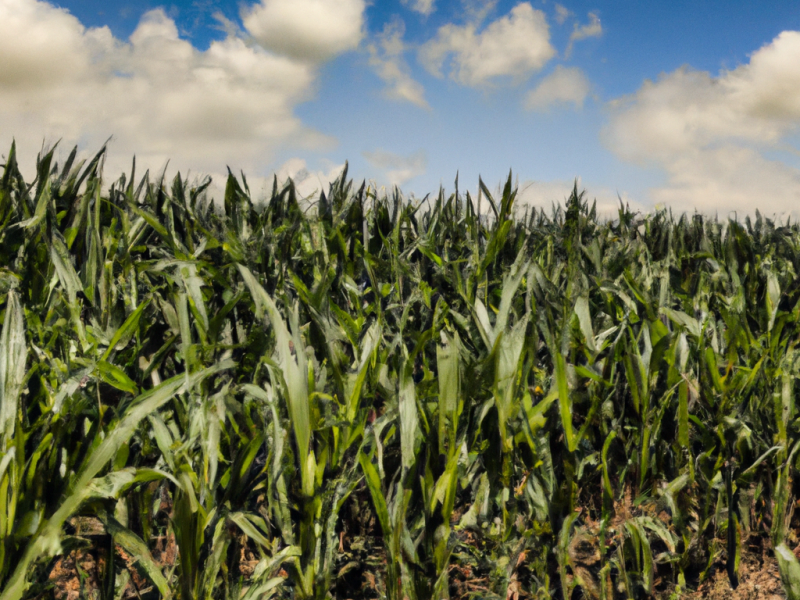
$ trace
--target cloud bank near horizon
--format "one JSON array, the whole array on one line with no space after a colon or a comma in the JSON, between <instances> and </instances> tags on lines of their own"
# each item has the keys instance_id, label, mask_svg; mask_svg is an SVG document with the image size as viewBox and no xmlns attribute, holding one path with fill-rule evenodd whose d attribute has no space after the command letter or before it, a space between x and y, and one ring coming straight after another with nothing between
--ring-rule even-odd
<instances>
[{"instance_id":1,"label":"cloud bank near horizon","mask_svg":"<svg viewBox=\"0 0 800 600\"><path fill-rule=\"evenodd\" d=\"M715 76L685 67L661 76L657 81L646 81L636 93L610 102L611 118L602 135L608 147L626 161L659 166L667 175L667 183L650 191L653 202L681 211L705 210L726 215L731 211L750 212L757 208L763 213L783 213L800 210L800 170L770 155L780 151L797 152L792 142L800 127L800 32L786 31L751 55L749 62Z\"/></svg>"}]
</instances>

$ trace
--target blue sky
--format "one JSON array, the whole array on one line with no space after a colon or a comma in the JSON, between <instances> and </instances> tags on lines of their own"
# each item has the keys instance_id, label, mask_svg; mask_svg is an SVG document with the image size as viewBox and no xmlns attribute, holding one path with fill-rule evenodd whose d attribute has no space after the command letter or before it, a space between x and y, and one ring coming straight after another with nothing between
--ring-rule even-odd
<instances>
[{"instance_id":1,"label":"blue sky","mask_svg":"<svg viewBox=\"0 0 800 600\"><path fill-rule=\"evenodd\" d=\"M436 0L265 0L175 2L95 0L0 0L0 148L7 148L14 136L23 155L34 156L44 143L78 144L87 154L113 135L106 173L118 175L135 153L140 164L210 174L219 180L227 164L262 185L273 173L294 178L306 194L325 184L349 160L352 175L420 196L451 185L458 171L462 188L475 189L479 174L493 188L513 169L528 203L544 205L563 200L576 177L601 206L611 210L619 196L641 210L664 204L678 211L787 213L800 208L800 6L795 2L636 2Z\"/></svg>"}]
</instances>

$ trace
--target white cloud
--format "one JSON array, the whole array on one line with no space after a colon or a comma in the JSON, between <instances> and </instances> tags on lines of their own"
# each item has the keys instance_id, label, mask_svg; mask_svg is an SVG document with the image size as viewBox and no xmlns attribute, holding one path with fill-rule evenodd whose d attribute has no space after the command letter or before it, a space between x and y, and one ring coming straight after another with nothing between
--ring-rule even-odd
<instances>
[{"instance_id":1,"label":"white cloud","mask_svg":"<svg viewBox=\"0 0 800 600\"><path fill-rule=\"evenodd\" d=\"M655 82L646 82L635 94L611 102L611 120L603 135L606 145L625 160L658 165L667 173L667 184L651 191L653 200L690 210L750 212L757 207L764 212L781 213L790 208L796 211L800 197L800 171L786 164L767 158L765 152L783 149L800 127L800 32L786 31L750 56L750 62L716 76L684 68L662 76Z\"/></svg>"},{"instance_id":2,"label":"white cloud","mask_svg":"<svg viewBox=\"0 0 800 600\"><path fill-rule=\"evenodd\" d=\"M376 41L367 45L370 56L369 63L375 70L378 76L388 85L383 94L390 99L409 102L423 108L430 108L424 97L424 89L422 85L412 78L409 67L403 56L406 50L403 40L404 28L403 21L395 20L386 24L381 34L377 36Z\"/></svg>"},{"instance_id":3,"label":"white cloud","mask_svg":"<svg viewBox=\"0 0 800 600\"><path fill-rule=\"evenodd\" d=\"M477 28L481 25L487 17L495 8L499 0L460 0L461 8L461 12L463 16L463 21L474 24Z\"/></svg>"},{"instance_id":4,"label":"white cloud","mask_svg":"<svg viewBox=\"0 0 800 600\"><path fill-rule=\"evenodd\" d=\"M571 103L581 109L584 101L590 90L590 83L582 71L578 67L565 68L559 64L552 73L543 79L536 87L527 94L525 102L525 108L537 111L545 111L554 106L563 105Z\"/></svg>"},{"instance_id":5,"label":"white cloud","mask_svg":"<svg viewBox=\"0 0 800 600\"><path fill-rule=\"evenodd\" d=\"M0 90L18 89L31 92L83 76L93 54L113 44L109 30L105 28L85 32L67 11L54 8L50 4L37 3L21 0L8 0L0 4L0 57Z\"/></svg>"},{"instance_id":6,"label":"white cloud","mask_svg":"<svg viewBox=\"0 0 800 600\"><path fill-rule=\"evenodd\" d=\"M450 77L464 85L478 87L488 83L495 78L508 77L521 79L539 70L556 54L550 42L549 29L544 12L533 8L527 1L516 5L509 14L490 23L479 34L475 22L460 27L449 23L439 29L436 37L423 45L420 51L420 60L427 70L437 76L441 76L444 63L450 62Z\"/></svg>"},{"instance_id":7,"label":"white cloud","mask_svg":"<svg viewBox=\"0 0 800 600\"><path fill-rule=\"evenodd\" d=\"M374 167L383 170L390 185L395 185L400 186L417 176L424 174L427 168L427 156L424 150L420 150L408 156L401 155L378 149L376 150L362 153L365 159Z\"/></svg>"},{"instance_id":8,"label":"white cloud","mask_svg":"<svg viewBox=\"0 0 800 600\"><path fill-rule=\"evenodd\" d=\"M733 144L727 144L720 147L695 150L674 158L666 167L669 178L669 185L649 191L651 198L657 205L671 206L674 210L692 212L696 209L703 212L717 213L724 217L735 211L740 215L751 214L757 209L764 215L797 213L800 208L800 171L780 162L766 159L758 150Z\"/></svg>"},{"instance_id":9,"label":"white cloud","mask_svg":"<svg viewBox=\"0 0 800 600\"><path fill-rule=\"evenodd\" d=\"M365 0L262 0L258 4L243 11L243 23L248 32L265 48L295 59L316 62L320 62L357 47L363 35Z\"/></svg>"},{"instance_id":10,"label":"white cloud","mask_svg":"<svg viewBox=\"0 0 800 600\"><path fill-rule=\"evenodd\" d=\"M559 25L563 25L568 18L574 13L568 9L561 4L555 3L555 9L556 13L555 20Z\"/></svg>"},{"instance_id":11,"label":"white cloud","mask_svg":"<svg viewBox=\"0 0 800 600\"><path fill-rule=\"evenodd\" d=\"M413 10L427 17L435 11L435 0L401 0L403 5L410 7Z\"/></svg>"},{"instance_id":12,"label":"white cloud","mask_svg":"<svg viewBox=\"0 0 800 600\"><path fill-rule=\"evenodd\" d=\"M76 144L95 152L108 137L114 135L106 171L114 177L129 167L132 154L136 154L138 164L158 169L170 160L171 167L209 173L223 172L226 164L254 173L268 163L275 148L284 146L319 147L329 143L326 137L305 128L293 112L295 105L311 97L317 71L308 64L270 53L235 37L213 42L206 51L198 51L187 41L180 39L174 22L160 9L146 13L127 43L115 38L107 28L86 28L66 11L36 0L3 0L0 4L0 147L7 149L13 135L23 156L40 148L43 138L50 143L62 138L62 148Z\"/></svg>"},{"instance_id":13,"label":"white cloud","mask_svg":"<svg viewBox=\"0 0 800 600\"><path fill-rule=\"evenodd\" d=\"M575 42L592 37L598 37L602 35L602 27L598 14L590 12L588 15L589 19L589 23L581 26L575 23L565 54L566 58L570 56Z\"/></svg>"},{"instance_id":14,"label":"white cloud","mask_svg":"<svg viewBox=\"0 0 800 600\"><path fill-rule=\"evenodd\" d=\"M301 198L316 201L321 191L327 192L330 184L342 173L344 165L335 165L325 170L310 171L304 158L292 158L285 162L275 173L279 185L283 185L290 177L293 181L298 194Z\"/></svg>"}]
</instances>

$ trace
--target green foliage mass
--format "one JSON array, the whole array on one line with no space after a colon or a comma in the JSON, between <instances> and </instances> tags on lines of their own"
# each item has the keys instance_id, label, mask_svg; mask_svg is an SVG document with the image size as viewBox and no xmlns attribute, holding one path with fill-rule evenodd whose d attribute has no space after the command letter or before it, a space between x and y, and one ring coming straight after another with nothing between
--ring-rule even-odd
<instances>
[{"instance_id":1,"label":"green foliage mass","mask_svg":"<svg viewBox=\"0 0 800 600\"><path fill-rule=\"evenodd\" d=\"M52 151L39 157L35 182L25 183L12 146L0 182L0 600L20 600L54 594L53 567L69 553L92 551L99 561L95 598L212 599L388 597L393 600L455 597L506 598L679 598L722 567L735 587L746 543L759 539L777 559L789 598L800 597L800 566L790 548L798 544L794 515L799 438L794 383L800 369L800 227L762 218L725 221L658 211L643 217L621 205L617 219L601 221L576 187L563 211L520 210L510 179L496 200L482 184L477 198L457 192L411 202L341 178L309 205L299 201L291 182L254 204L245 178L229 174L222 206L207 200L201 184L124 176L108 187L100 181L103 152L87 163L55 164ZM79 527L88 522L99 530L85 536Z\"/></svg>"}]
</instances>

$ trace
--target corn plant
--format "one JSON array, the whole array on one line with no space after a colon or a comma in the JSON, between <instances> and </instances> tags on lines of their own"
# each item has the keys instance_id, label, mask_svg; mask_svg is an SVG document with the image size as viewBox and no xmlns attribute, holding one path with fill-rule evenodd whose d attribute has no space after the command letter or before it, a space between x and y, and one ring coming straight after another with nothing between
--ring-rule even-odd
<instances>
[{"instance_id":1,"label":"corn plant","mask_svg":"<svg viewBox=\"0 0 800 600\"><path fill-rule=\"evenodd\" d=\"M313 198L300 198L291 180L254 199L245 177L229 173L221 201L209 199L209 179L188 180L131 172L109 182L102 174L104 150L82 163L74 150L60 166L52 149L39 155L34 182L25 182L12 144L0 181L0 600L21 600L59 593L66 577L82 577L88 593L109 600L374 597L405 598L680 598L719 572L736 588L755 544L777 564L788 598L800 597L797 500L798 434L795 381L798 375L800 227L758 215L740 222L658 211L642 216L621 205L616 219L603 220L576 186L563 206L547 211L520 206L511 178L494 194L481 180L476 196L459 190L411 200L342 177ZM96 556L94 574L64 572L67 557Z\"/></svg>"}]
</instances>

